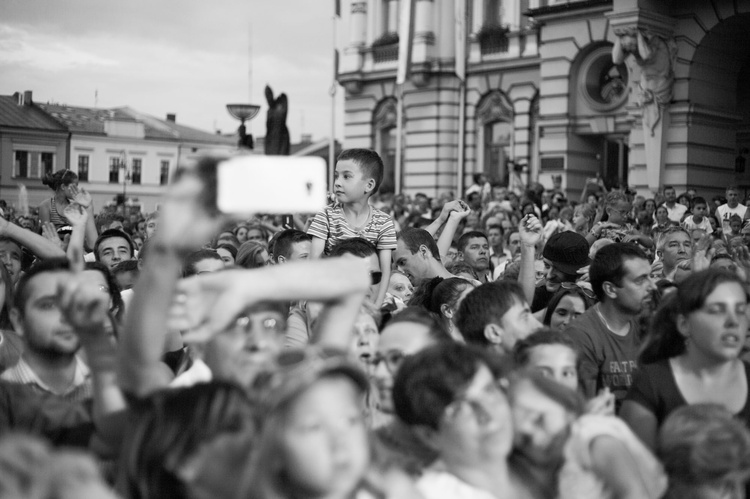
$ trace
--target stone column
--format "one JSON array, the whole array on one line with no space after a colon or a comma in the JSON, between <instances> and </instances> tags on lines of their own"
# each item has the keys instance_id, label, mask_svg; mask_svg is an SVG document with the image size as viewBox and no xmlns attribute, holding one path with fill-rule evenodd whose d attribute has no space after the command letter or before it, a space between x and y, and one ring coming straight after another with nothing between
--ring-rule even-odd
<instances>
[{"instance_id":1,"label":"stone column","mask_svg":"<svg viewBox=\"0 0 750 499\"><path fill-rule=\"evenodd\" d=\"M434 46L435 38L433 22L434 14L434 4L433 0L417 0L415 7L414 32L414 38L412 52L412 63L416 65L428 63L432 55L432 47Z\"/></svg>"},{"instance_id":2,"label":"stone column","mask_svg":"<svg viewBox=\"0 0 750 499\"><path fill-rule=\"evenodd\" d=\"M363 62L363 50L367 41L367 0L355 0L351 2L351 14L349 26L349 40L344 50L341 66L341 73L361 71Z\"/></svg>"}]
</instances>

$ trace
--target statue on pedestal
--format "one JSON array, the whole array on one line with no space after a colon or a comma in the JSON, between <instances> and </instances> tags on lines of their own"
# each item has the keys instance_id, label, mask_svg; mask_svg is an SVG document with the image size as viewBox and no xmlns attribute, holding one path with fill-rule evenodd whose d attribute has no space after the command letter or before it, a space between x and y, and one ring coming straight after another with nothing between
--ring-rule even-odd
<instances>
[{"instance_id":1,"label":"statue on pedestal","mask_svg":"<svg viewBox=\"0 0 750 499\"><path fill-rule=\"evenodd\" d=\"M266 155L289 155L290 149L290 138L286 123L288 108L288 103L287 96L283 93L274 99L273 93L270 87L266 85L265 93L269 108L267 115L266 128L267 130L265 140L264 149Z\"/></svg>"}]
</instances>

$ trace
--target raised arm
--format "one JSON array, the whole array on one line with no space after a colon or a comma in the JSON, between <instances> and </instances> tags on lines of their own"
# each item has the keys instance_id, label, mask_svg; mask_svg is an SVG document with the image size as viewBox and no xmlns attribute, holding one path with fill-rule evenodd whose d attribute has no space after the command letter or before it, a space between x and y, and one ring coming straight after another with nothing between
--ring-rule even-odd
<instances>
[{"instance_id":1,"label":"raised arm","mask_svg":"<svg viewBox=\"0 0 750 499\"><path fill-rule=\"evenodd\" d=\"M446 256L453 241L457 229L461 221L467 217L471 212L466 206L466 210L458 210L450 212L448 219L442 232L437 242L437 244L441 258Z\"/></svg>"},{"instance_id":2,"label":"raised arm","mask_svg":"<svg viewBox=\"0 0 750 499\"><path fill-rule=\"evenodd\" d=\"M41 259L61 258L65 258L65 253L60 246L40 235L11 223L0 216L0 236L6 237L15 241L29 250L37 257Z\"/></svg>"},{"instance_id":3,"label":"raised arm","mask_svg":"<svg viewBox=\"0 0 750 499\"><path fill-rule=\"evenodd\" d=\"M178 285L179 292L186 297L188 309L192 312L194 321L184 340L202 342L226 329L238 315L250 305L263 301L314 301L336 306L359 305L370 284L369 265L365 259L346 257L310 261L292 262L283 265L247 270L231 270L219 273L201 275L181 281ZM341 320L332 327L318 327L312 338L317 343L347 348L356 312L349 323Z\"/></svg>"},{"instance_id":4,"label":"raised arm","mask_svg":"<svg viewBox=\"0 0 750 499\"><path fill-rule=\"evenodd\" d=\"M524 292L525 297L530 305L533 301L535 290L535 273L534 264L536 256L536 245L541 240L542 230L541 222L533 215L527 215L519 222L519 232L521 243L521 253L520 268L518 280Z\"/></svg>"},{"instance_id":5,"label":"raised arm","mask_svg":"<svg viewBox=\"0 0 750 499\"><path fill-rule=\"evenodd\" d=\"M444 204L440 214L430 225L424 229L434 237L443 226L448 221L450 213L454 211L463 211L468 209L468 207L462 200L455 200Z\"/></svg>"},{"instance_id":6,"label":"raised arm","mask_svg":"<svg viewBox=\"0 0 750 499\"><path fill-rule=\"evenodd\" d=\"M203 184L192 173L186 173L172 186L160 213L159 229L155 234L140 277L136 285L120 339L118 357L118 372L123 389L138 396L143 396L168 384L172 374L161 360L168 339L180 341L170 324L168 312L172 308L175 288L185 256L209 241L222 225L222 219L207 214L201 204L200 200Z\"/></svg>"}]
</instances>

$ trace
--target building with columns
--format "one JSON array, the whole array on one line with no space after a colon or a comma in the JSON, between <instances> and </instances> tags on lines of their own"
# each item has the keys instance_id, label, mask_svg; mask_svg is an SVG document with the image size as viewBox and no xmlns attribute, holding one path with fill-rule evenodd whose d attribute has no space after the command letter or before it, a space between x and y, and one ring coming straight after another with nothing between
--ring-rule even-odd
<instances>
[{"instance_id":1,"label":"building with columns","mask_svg":"<svg viewBox=\"0 0 750 499\"><path fill-rule=\"evenodd\" d=\"M562 187L571 196L579 195L588 178L600 176L608 186L629 185L644 195L671 184L680 191L692 187L705 194L722 191L729 183L750 189L750 165L744 166L750 149L750 1L719 0L464 0L414 0L414 33L409 77L400 92L395 83L399 48L398 28L401 0L349 0L342 19L347 35L337 77L345 89L345 147L374 147L386 161L385 190L399 184L406 193L424 192L434 195L471 185L473 173L485 173L493 181L538 180L549 188L553 176L562 176ZM401 169L396 167L397 130L401 129ZM465 8L465 49L457 15ZM466 60L465 79L458 78L462 54Z\"/></svg>"}]
</instances>

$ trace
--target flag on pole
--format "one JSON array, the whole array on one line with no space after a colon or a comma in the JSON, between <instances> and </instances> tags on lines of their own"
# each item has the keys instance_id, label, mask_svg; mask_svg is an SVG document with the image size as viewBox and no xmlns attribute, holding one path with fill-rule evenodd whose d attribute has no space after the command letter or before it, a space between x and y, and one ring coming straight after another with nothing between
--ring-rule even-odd
<instances>
[{"instance_id":1,"label":"flag on pole","mask_svg":"<svg viewBox=\"0 0 750 499\"><path fill-rule=\"evenodd\" d=\"M339 58L339 53L338 49L334 49L333 70L333 79L334 83L336 81L338 76Z\"/></svg>"},{"instance_id":2,"label":"flag on pole","mask_svg":"<svg viewBox=\"0 0 750 499\"><path fill-rule=\"evenodd\" d=\"M340 0L334 0L335 4L334 9L334 15L337 17L341 17L341 5Z\"/></svg>"},{"instance_id":3,"label":"flag on pole","mask_svg":"<svg viewBox=\"0 0 750 499\"><path fill-rule=\"evenodd\" d=\"M411 57L414 26L414 12L415 0L401 0L399 3L401 7L399 19L399 42L398 65L397 71L396 84L400 85L404 84L408 76L411 64Z\"/></svg>"},{"instance_id":4,"label":"flag on pole","mask_svg":"<svg viewBox=\"0 0 750 499\"><path fill-rule=\"evenodd\" d=\"M466 27L467 21L466 0L455 0L455 7L455 71L458 78L464 82L466 75Z\"/></svg>"}]
</instances>

